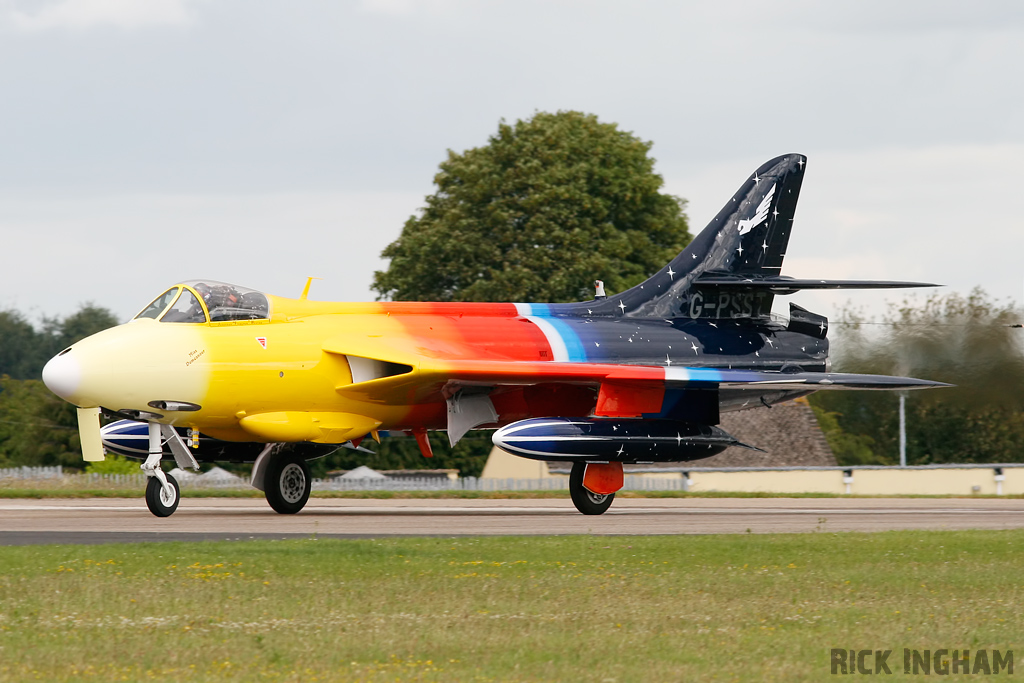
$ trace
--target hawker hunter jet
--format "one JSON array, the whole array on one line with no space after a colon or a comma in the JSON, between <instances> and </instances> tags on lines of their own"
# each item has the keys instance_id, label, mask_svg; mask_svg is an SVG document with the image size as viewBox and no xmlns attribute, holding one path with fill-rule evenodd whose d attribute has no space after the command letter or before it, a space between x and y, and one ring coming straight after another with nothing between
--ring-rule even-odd
<instances>
[{"instance_id":1,"label":"hawker hunter jet","mask_svg":"<svg viewBox=\"0 0 1024 683\"><path fill-rule=\"evenodd\" d=\"M298 513L308 500L312 481L308 461L343 445L356 448L366 436L403 432L415 438L425 456L430 456L429 430L446 430L453 445L470 429L495 429L492 442L506 451L529 459L572 462L569 493L583 514L603 514L623 484L623 463L685 461L707 457L732 446L747 446L718 427L721 412L772 405L821 390L904 390L941 386L935 382L909 378L830 372L826 318L790 303L788 317L772 314L773 297L810 289L883 288L933 286L925 283L790 278L780 274L807 160L794 153L773 159L758 168L692 243L662 269L630 290L579 303L331 303L308 300L309 283L298 300L208 280L186 281L168 288L129 322L80 341L51 359L42 374L51 391L77 406L85 460L102 460L105 448L143 459L142 470L149 476L146 499L154 515L169 516L180 502L178 484L161 466L164 458L194 469L200 462L223 460L253 462L252 482L278 513ZM122 419L100 428L100 413Z\"/></svg>"}]
</instances>

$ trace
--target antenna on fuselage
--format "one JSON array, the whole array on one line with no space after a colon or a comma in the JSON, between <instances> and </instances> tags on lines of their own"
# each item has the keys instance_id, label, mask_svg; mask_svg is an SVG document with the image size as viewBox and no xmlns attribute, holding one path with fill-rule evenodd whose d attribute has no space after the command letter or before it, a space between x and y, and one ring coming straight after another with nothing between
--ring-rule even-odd
<instances>
[{"instance_id":1,"label":"antenna on fuselage","mask_svg":"<svg viewBox=\"0 0 1024 683\"><path fill-rule=\"evenodd\" d=\"M306 283L300 296L300 300L306 300L313 280L319 280L323 278L310 276L307 279Z\"/></svg>"}]
</instances>

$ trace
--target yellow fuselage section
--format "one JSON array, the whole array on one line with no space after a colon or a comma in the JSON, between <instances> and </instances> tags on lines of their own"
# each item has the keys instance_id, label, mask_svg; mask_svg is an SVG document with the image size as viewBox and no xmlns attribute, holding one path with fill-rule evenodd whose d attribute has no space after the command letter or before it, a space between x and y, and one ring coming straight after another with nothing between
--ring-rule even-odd
<instances>
[{"instance_id":1,"label":"yellow fuselage section","mask_svg":"<svg viewBox=\"0 0 1024 683\"><path fill-rule=\"evenodd\" d=\"M61 396L82 407L98 406L142 419L196 429L215 438L234 441L313 441L337 443L362 436L375 429L443 428L446 406L439 388L390 394L386 399L344 390L388 376L388 367L416 357L417 339L428 338L437 364L454 364L470 350L474 357L546 361L547 347L533 326L521 325L514 306L507 304L324 303L270 297L272 315L269 319L198 323L177 323L141 318L84 339L55 360L75 367L64 374L76 377ZM400 367L413 381L419 371L415 359ZM450 357L435 358L447 343L451 349Z\"/></svg>"}]
</instances>

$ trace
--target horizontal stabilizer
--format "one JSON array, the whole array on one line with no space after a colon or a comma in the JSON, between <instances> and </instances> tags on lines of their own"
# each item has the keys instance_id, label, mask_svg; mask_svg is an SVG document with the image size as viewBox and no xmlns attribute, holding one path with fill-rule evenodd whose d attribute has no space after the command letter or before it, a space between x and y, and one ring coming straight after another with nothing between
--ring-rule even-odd
<instances>
[{"instance_id":1,"label":"horizontal stabilizer","mask_svg":"<svg viewBox=\"0 0 1024 683\"><path fill-rule=\"evenodd\" d=\"M697 286L731 287L745 289L766 289L776 294L789 294L800 290L817 289L884 289L930 287L941 286L933 283L897 281L802 279L781 276L749 277L715 273L711 274L706 273L694 281Z\"/></svg>"},{"instance_id":2,"label":"horizontal stabilizer","mask_svg":"<svg viewBox=\"0 0 1024 683\"><path fill-rule=\"evenodd\" d=\"M717 383L721 388L742 389L791 389L797 386L805 386L817 390L840 389L867 390L904 390L946 387L953 386L945 383L906 377L847 373L793 372L690 368L665 368L667 382L685 384L713 381L717 376Z\"/></svg>"}]
</instances>

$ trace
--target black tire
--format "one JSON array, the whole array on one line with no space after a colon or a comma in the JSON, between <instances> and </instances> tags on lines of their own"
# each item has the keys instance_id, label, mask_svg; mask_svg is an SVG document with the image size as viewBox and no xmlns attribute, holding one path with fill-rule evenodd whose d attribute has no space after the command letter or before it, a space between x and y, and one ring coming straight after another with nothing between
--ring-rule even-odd
<instances>
[{"instance_id":1,"label":"black tire","mask_svg":"<svg viewBox=\"0 0 1024 683\"><path fill-rule=\"evenodd\" d=\"M180 488L175 478L169 474L165 474L167 481L174 489L173 500L168 500L163 493L163 487L158 477L148 477L145 499L148 507L152 514L158 517L168 517L176 511L180 501Z\"/></svg>"},{"instance_id":2,"label":"black tire","mask_svg":"<svg viewBox=\"0 0 1024 683\"><path fill-rule=\"evenodd\" d=\"M569 480L569 489L571 498L575 506L584 515L600 515L607 511L615 497L615 493L603 495L592 493L583 486L583 481L586 465L582 462L573 462Z\"/></svg>"},{"instance_id":3,"label":"black tire","mask_svg":"<svg viewBox=\"0 0 1024 683\"><path fill-rule=\"evenodd\" d=\"M294 514L303 509L310 496L312 477L308 463L296 454L287 452L272 455L267 467L264 482L266 499L272 508L280 514Z\"/></svg>"}]
</instances>

